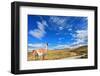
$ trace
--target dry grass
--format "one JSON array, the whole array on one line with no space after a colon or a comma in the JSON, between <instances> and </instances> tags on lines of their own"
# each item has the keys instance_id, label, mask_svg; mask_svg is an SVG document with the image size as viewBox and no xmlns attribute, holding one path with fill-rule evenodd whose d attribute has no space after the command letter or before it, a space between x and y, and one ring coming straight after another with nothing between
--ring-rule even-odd
<instances>
[{"instance_id":1,"label":"dry grass","mask_svg":"<svg viewBox=\"0 0 100 76\"><path fill-rule=\"evenodd\" d=\"M86 56L80 58L87 58L87 50L87 46L83 47L80 47L75 49L67 50L69 49L57 50L48 50L46 57L45 55L45 60L54 60L66 58L77 56L79 56L85 54L86 54ZM37 57L35 60L35 58L30 51L29 53L28 51L28 61L37 60L41 60Z\"/></svg>"}]
</instances>

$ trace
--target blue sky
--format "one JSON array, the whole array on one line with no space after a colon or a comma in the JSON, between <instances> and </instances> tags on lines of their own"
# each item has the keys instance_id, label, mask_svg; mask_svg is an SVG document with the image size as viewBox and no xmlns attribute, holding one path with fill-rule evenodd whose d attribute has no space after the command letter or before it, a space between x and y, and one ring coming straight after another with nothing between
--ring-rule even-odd
<instances>
[{"instance_id":1,"label":"blue sky","mask_svg":"<svg viewBox=\"0 0 100 76\"><path fill-rule=\"evenodd\" d=\"M46 15L48 16L44 15L28 15L28 48L32 48L41 47L44 45L42 44L48 43L48 48L51 49L60 49L72 47L78 45L78 46L81 45L87 45L87 41L89 40L87 38L88 34L87 36L88 32L87 34L88 29L87 31L88 27L88 19L87 17L71 16L52 16Z\"/></svg>"}]
</instances>

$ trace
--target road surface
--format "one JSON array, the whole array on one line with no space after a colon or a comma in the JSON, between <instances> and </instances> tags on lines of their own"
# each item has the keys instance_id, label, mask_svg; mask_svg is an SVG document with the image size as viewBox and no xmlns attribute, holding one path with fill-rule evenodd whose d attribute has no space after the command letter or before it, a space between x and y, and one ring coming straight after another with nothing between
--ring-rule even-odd
<instances>
[{"instance_id":1,"label":"road surface","mask_svg":"<svg viewBox=\"0 0 100 76\"><path fill-rule=\"evenodd\" d=\"M65 58L62 60L69 59L78 59L87 55L85 54L81 55L72 57Z\"/></svg>"}]
</instances>

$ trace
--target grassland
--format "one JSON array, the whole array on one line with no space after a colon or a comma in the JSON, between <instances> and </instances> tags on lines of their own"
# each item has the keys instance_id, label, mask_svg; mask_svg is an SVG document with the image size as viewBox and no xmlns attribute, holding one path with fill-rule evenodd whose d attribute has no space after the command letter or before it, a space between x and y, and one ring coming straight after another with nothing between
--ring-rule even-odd
<instances>
[{"instance_id":1,"label":"grassland","mask_svg":"<svg viewBox=\"0 0 100 76\"><path fill-rule=\"evenodd\" d=\"M63 59L67 59L68 57L68 59L72 57L75 58L73 57L78 57L74 59L81 59L89 57L88 56L88 51L87 46L81 46L81 47L70 49L67 48L59 50L48 50L46 57L45 55L45 60L52 60ZM32 52L28 52L28 61L39 60L40 60L37 56L36 60L35 58L32 54Z\"/></svg>"}]
</instances>

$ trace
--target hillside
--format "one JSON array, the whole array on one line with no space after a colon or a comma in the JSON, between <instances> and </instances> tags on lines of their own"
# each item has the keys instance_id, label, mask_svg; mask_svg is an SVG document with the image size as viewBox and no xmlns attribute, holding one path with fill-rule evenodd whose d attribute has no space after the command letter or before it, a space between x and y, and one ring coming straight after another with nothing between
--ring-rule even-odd
<instances>
[{"instance_id":1,"label":"hillside","mask_svg":"<svg viewBox=\"0 0 100 76\"><path fill-rule=\"evenodd\" d=\"M58 50L57 49L55 50L48 50L46 57L45 55L45 60L52 60L63 59L67 59L68 57L68 59L73 57L74 58L75 56L75 59L87 58L88 56L87 57L88 53L88 47L86 46L79 46L81 47L70 49L67 48ZM36 59L32 54L32 52L28 52L28 61L37 60L41 60L37 57Z\"/></svg>"}]
</instances>

